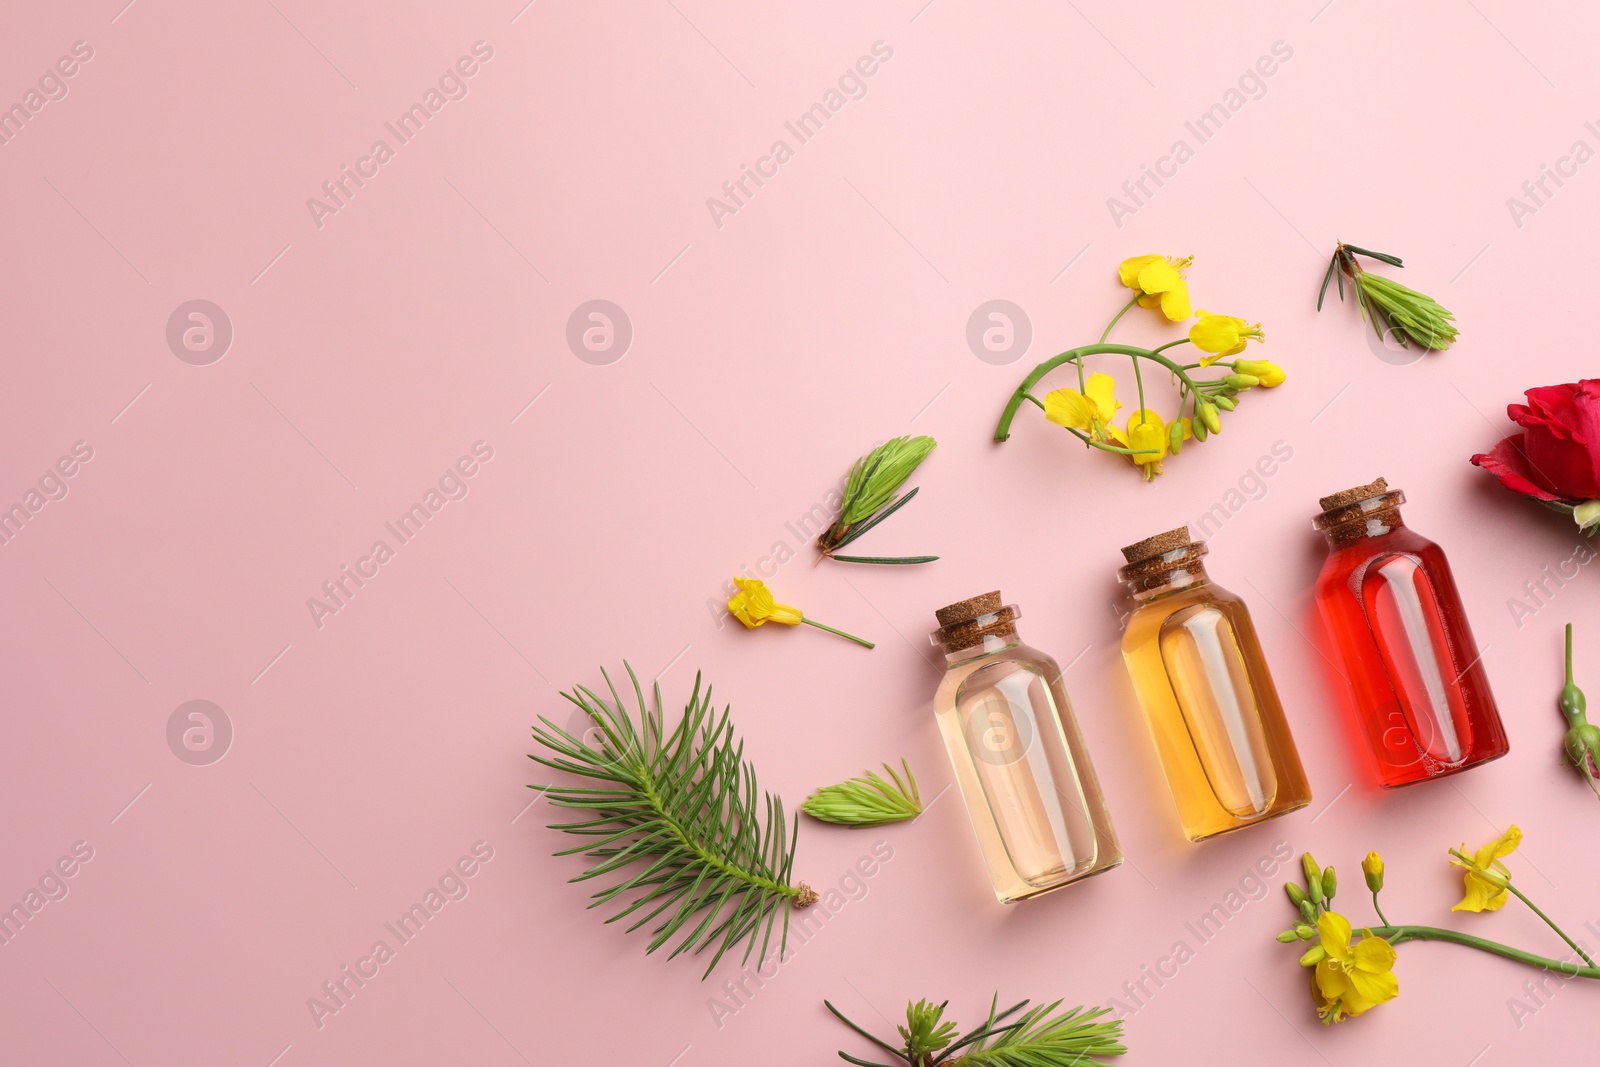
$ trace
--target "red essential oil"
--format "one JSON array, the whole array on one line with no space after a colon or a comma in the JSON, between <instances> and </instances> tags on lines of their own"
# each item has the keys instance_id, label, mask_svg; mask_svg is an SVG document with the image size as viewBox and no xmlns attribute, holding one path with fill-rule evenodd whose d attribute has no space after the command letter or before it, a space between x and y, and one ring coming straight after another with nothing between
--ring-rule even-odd
<instances>
[{"instance_id":1,"label":"red essential oil","mask_svg":"<svg viewBox=\"0 0 1600 1067\"><path fill-rule=\"evenodd\" d=\"M1333 638L1354 696L1358 731L1375 757L1380 784L1392 788L1451 774L1505 755L1509 744L1448 563L1440 547L1405 526L1398 510L1406 498L1380 480L1321 499L1322 512L1313 523L1328 538L1329 550L1315 589L1320 613Z\"/></svg>"}]
</instances>

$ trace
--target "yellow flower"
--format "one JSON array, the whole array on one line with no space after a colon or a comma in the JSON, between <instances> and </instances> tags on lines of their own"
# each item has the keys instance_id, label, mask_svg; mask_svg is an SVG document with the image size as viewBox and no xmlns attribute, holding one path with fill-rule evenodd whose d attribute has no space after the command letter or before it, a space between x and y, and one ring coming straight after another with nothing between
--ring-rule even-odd
<instances>
[{"instance_id":1,"label":"yellow flower","mask_svg":"<svg viewBox=\"0 0 1600 1067\"><path fill-rule=\"evenodd\" d=\"M1158 413L1141 408L1129 417L1125 431L1113 425L1108 427L1108 435L1124 448L1142 450L1137 454L1132 454L1127 458L1143 468L1144 480L1151 480L1161 472L1160 460L1170 453L1171 434L1167 424ZM1182 440L1192 436L1189 420L1182 419Z\"/></svg>"},{"instance_id":2,"label":"yellow flower","mask_svg":"<svg viewBox=\"0 0 1600 1067\"><path fill-rule=\"evenodd\" d=\"M1398 995L1398 981L1392 970L1396 956L1394 949L1387 941L1366 930L1362 939L1352 947L1351 941L1352 927L1343 916L1335 912L1325 912L1316 923L1325 957L1316 964L1313 991L1319 1014L1325 1023L1340 1022L1343 1018L1356 1016Z\"/></svg>"},{"instance_id":3,"label":"yellow flower","mask_svg":"<svg viewBox=\"0 0 1600 1067\"><path fill-rule=\"evenodd\" d=\"M1221 357L1236 355L1244 350L1248 340L1264 341L1264 334L1259 324L1250 324L1236 317L1212 314L1202 309L1199 313L1199 319L1190 329L1189 338L1196 347L1212 355L1201 357L1201 366L1208 366Z\"/></svg>"},{"instance_id":4,"label":"yellow flower","mask_svg":"<svg viewBox=\"0 0 1600 1067\"><path fill-rule=\"evenodd\" d=\"M773 595L761 580L754 579L734 578L734 583L740 591L728 600L728 611L747 628L755 628L769 621L785 625L797 625L804 621L802 613L799 609L776 603Z\"/></svg>"},{"instance_id":5,"label":"yellow flower","mask_svg":"<svg viewBox=\"0 0 1600 1067\"><path fill-rule=\"evenodd\" d=\"M1115 380L1106 373L1093 373L1087 379L1084 392L1069 388L1055 390L1045 396L1044 407L1047 420L1063 427L1087 432L1092 439L1104 440L1111 421L1122 405L1114 397Z\"/></svg>"},{"instance_id":6,"label":"yellow flower","mask_svg":"<svg viewBox=\"0 0 1600 1067\"><path fill-rule=\"evenodd\" d=\"M1139 294L1138 301L1141 307L1158 308L1169 321L1180 322L1190 317L1192 312L1186 283L1181 273L1192 261L1192 257L1177 259L1152 254L1134 257L1126 260L1118 267L1121 283Z\"/></svg>"},{"instance_id":7,"label":"yellow flower","mask_svg":"<svg viewBox=\"0 0 1600 1067\"><path fill-rule=\"evenodd\" d=\"M1380 855L1375 851L1370 851L1366 858L1361 862L1368 888L1375 894L1383 888L1384 870L1384 864Z\"/></svg>"},{"instance_id":8,"label":"yellow flower","mask_svg":"<svg viewBox=\"0 0 1600 1067\"><path fill-rule=\"evenodd\" d=\"M1494 911L1500 909L1508 898L1507 886L1512 873L1499 859L1513 852L1521 842L1522 832L1513 824L1502 836L1477 850L1470 862L1452 858L1451 865L1464 868L1465 895L1462 901L1453 907L1451 911ZM1461 851L1465 853L1466 847L1463 843Z\"/></svg>"},{"instance_id":9,"label":"yellow flower","mask_svg":"<svg viewBox=\"0 0 1600 1067\"><path fill-rule=\"evenodd\" d=\"M1234 365L1235 369L1238 373L1251 375L1259 379L1259 383L1262 387L1271 388L1283 383L1286 379L1286 374L1281 368L1269 361L1263 360L1237 360Z\"/></svg>"}]
</instances>

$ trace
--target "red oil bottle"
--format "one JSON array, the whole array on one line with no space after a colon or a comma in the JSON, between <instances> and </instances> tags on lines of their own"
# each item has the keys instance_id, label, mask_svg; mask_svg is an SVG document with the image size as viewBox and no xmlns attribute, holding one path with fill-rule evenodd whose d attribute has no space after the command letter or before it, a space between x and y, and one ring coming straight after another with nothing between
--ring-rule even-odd
<instances>
[{"instance_id":1,"label":"red oil bottle","mask_svg":"<svg viewBox=\"0 0 1600 1067\"><path fill-rule=\"evenodd\" d=\"M1451 774L1505 755L1509 744L1448 563L1439 546L1405 526L1398 511L1405 497L1380 480L1320 499L1323 511L1313 523L1328 539L1329 551L1315 589L1320 613L1333 638L1354 696L1359 732L1375 758L1380 784L1392 788Z\"/></svg>"}]
</instances>

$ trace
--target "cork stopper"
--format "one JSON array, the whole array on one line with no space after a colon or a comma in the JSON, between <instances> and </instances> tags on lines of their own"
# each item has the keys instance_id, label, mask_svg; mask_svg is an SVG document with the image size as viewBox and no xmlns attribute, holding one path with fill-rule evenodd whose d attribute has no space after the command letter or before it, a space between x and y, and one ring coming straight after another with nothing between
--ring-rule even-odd
<instances>
[{"instance_id":1,"label":"cork stopper","mask_svg":"<svg viewBox=\"0 0 1600 1067\"><path fill-rule=\"evenodd\" d=\"M1379 477L1374 481L1365 485L1348 489L1320 498L1319 504L1323 511L1330 511L1344 508L1389 492L1385 478Z\"/></svg>"},{"instance_id":2,"label":"cork stopper","mask_svg":"<svg viewBox=\"0 0 1600 1067\"><path fill-rule=\"evenodd\" d=\"M1187 525L1152 536L1121 549L1127 564L1135 564L1193 544Z\"/></svg>"},{"instance_id":3,"label":"cork stopper","mask_svg":"<svg viewBox=\"0 0 1600 1067\"><path fill-rule=\"evenodd\" d=\"M938 621L943 628L971 621L981 616L998 612L1003 606L1000 591L996 590L937 609L935 613Z\"/></svg>"},{"instance_id":4,"label":"cork stopper","mask_svg":"<svg viewBox=\"0 0 1600 1067\"><path fill-rule=\"evenodd\" d=\"M1323 510L1313 521L1313 528L1323 532L1335 545L1385 533L1402 523L1398 507L1406 501L1402 491L1390 489L1385 479L1381 477L1374 481L1320 498L1319 503Z\"/></svg>"},{"instance_id":5,"label":"cork stopper","mask_svg":"<svg viewBox=\"0 0 1600 1067\"><path fill-rule=\"evenodd\" d=\"M1004 637L1015 637L1015 621L1020 615L1020 610L1014 605L1003 605L1000 591L996 590L937 609L935 614L941 628L930 635L930 641L950 653L981 644L986 636Z\"/></svg>"},{"instance_id":6,"label":"cork stopper","mask_svg":"<svg viewBox=\"0 0 1600 1067\"><path fill-rule=\"evenodd\" d=\"M1127 565L1118 570L1117 575L1136 594L1153 593L1174 584L1187 584L1204 576L1204 568L1200 561L1207 551L1204 542L1194 542L1186 525L1147 538L1121 549Z\"/></svg>"}]
</instances>

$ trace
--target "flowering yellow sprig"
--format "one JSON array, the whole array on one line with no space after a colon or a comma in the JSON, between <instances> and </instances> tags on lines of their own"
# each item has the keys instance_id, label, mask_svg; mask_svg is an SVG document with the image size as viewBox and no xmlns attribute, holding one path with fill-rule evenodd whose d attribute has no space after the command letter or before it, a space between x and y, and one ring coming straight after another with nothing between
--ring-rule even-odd
<instances>
[{"instance_id":1,"label":"flowering yellow sprig","mask_svg":"<svg viewBox=\"0 0 1600 1067\"><path fill-rule=\"evenodd\" d=\"M1151 254L1132 257L1119 264L1118 278L1134 295L1101 334L1100 342L1069 350L1038 365L1013 392L994 432L995 441L1008 440L1011 421L1025 401L1042 408L1047 420L1066 429L1088 446L1127 457L1149 481L1162 472L1162 459L1179 453L1185 440L1202 440L1222 430L1222 413L1235 410L1240 394L1257 387L1272 388L1285 381L1284 370L1267 360L1228 359L1243 352L1250 341L1264 342L1262 327L1237 317L1202 311L1186 336L1151 349L1108 342L1115 324L1134 306L1155 309L1168 322L1182 322L1193 316L1185 272L1194 259ZM1085 358L1100 354L1130 356L1138 405L1120 426L1115 419L1123 404L1115 396L1115 381L1108 373L1085 374ZM1166 370L1178 391L1178 414L1170 420L1146 398L1140 360L1151 362ZM1072 364L1077 372L1077 386L1054 389L1041 399L1031 391L1047 374L1063 364ZM1182 344L1193 344L1202 355L1195 363L1181 364L1161 353ZM1215 366L1229 372L1217 377L1196 377L1194 373Z\"/></svg>"},{"instance_id":2,"label":"flowering yellow sprig","mask_svg":"<svg viewBox=\"0 0 1600 1067\"><path fill-rule=\"evenodd\" d=\"M1450 850L1453 866L1465 868L1466 898L1452 910L1493 911L1501 907L1510 894L1522 901L1561 938L1583 963L1551 959L1459 931L1427 926L1390 924L1378 903L1386 874L1383 858L1371 851L1361 864L1380 925L1362 928L1360 941L1354 940L1351 922L1331 907L1337 883L1333 867L1319 868L1309 853L1302 857L1307 886L1291 881L1284 888L1297 914L1294 925L1276 936L1279 943L1313 942L1298 959L1302 966L1315 968L1311 991L1318 1015L1326 1025L1357 1016L1398 996L1399 984L1393 972L1397 945L1412 940L1443 941L1470 947L1571 978L1600 979L1600 968L1585 950L1511 884L1511 873L1499 859L1511 853L1521 841L1521 831L1515 826L1468 857L1464 848Z\"/></svg>"},{"instance_id":3,"label":"flowering yellow sprig","mask_svg":"<svg viewBox=\"0 0 1600 1067\"><path fill-rule=\"evenodd\" d=\"M836 634L871 649L875 647L874 643L804 617L801 609L778 603L763 581L736 577L733 581L738 590L728 601L728 611L749 630L771 622L789 626L804 624Z\"/></svg>"}]
</instances>

